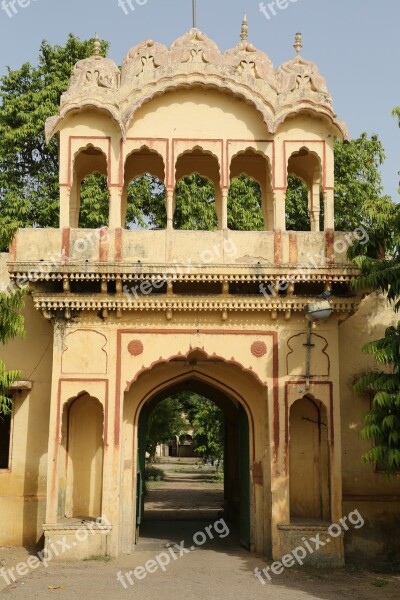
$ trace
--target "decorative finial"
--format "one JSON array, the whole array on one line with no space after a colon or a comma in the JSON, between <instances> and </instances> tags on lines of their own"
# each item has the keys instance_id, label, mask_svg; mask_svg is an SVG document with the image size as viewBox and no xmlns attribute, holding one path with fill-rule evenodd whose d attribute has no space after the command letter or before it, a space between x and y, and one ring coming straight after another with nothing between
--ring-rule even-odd
<instances>
[{"instance_id":1,"label":"decorative finial","mask_svg":"<svg viewBox=\"0 0 400 600\"><path fill-rule=\"evenodd\" d=\"M93 54L95 57L99 57L100 55L101 45L98 32L95 34L95 38L94 45Z\"/></svg>"},{"instance_id":2,"label":"decorative finial","mask_svg":"<svg viewBox=\"0 0 400 600\"><path fill-rule=\"evenodd\" d=\"M299 31L295 36L295 43L293 47L294 47L298 55L299 54L300 54L301 49L303 48L302 39L302 35Z\"/></svg>"},{"instance_id":3,"label":"decorative finial","mask_svg":"<svg viewBox=\"0 0 400 600\"><path fill-rule=\"evenodd\" d=\"M241 30L241 35L240 35L242 43L243 42L247 42L248 40L248 27L247 14L245 13L243 18Z\"/></svg>"}]
</instances>

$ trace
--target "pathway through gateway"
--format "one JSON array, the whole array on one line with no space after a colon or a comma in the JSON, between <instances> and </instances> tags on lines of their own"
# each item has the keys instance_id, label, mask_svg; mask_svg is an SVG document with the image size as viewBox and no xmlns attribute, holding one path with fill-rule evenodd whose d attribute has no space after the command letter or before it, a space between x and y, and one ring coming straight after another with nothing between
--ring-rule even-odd
<instances>
[{"instance_id":1,"label":"pathway through gateway","mask_svg":"<svg viewBox=\"0 0 400 600\"><path fill-rule=\"evenodd\" d=\"M150 488L145 498L144 510L137 547L138 550L165 548L169 543L172 547L183 540L185 544L193 545L193 537L197 532L204 532L207 525L211 528L204 545L213 544L213 549L230 547L240 545L238 533L233 529L231 524L224 523L224 496L223 483L214 483L214 469L200 464L200 460L184 459L174 459L154 465L158 468L162 468L166 473L165 481L155 484L150 484ZM199 533L198 538L199 543L204 540L204 535ZM228 527L230 535L225 535ZM219 531L215 531L214 523Z\"/></svg>"}]
</instances>

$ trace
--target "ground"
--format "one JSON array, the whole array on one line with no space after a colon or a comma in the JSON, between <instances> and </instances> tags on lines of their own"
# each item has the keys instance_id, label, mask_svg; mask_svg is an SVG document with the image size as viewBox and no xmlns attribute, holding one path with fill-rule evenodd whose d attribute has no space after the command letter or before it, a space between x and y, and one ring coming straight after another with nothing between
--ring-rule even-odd
<instances>
[{"instance_id":1,"label":"ground","mask_svg":"<svg viewBox=\"0 0 400 600\"><path fill-rule=\"evenodd\" d=\"M132 555L106 561L94 556L94 560L79 562L50 562L46 568L43 564L8 587L0 577L0 596L24 600L51 598L95 600L115 600L128 597L144 600L174 600L183 597L187 600L203 599L212 600L239 600L243 598L277 600L395 600L400 597L400 575L375 573L351 566L339 570L313 569L303 567L291 568L263 585L254 575L254 569L267 567L267 562L263 557L252 554L241 548L234 531L228 531L221 521L222 483L212 482L210 469L182 466L182 462L162 467L167 470L167 482L150 483L145 512L146 518L141 528L140 542ZM6 569L29 558L29 550L21 548L1 548L0 562ZM142 579L130 574L131 584L126 574L158 557L160 562L152 563L154 572L135 571ZM203 543L207 526L214 537ZM191 520L201 508L201 520Z\"/></svg>"}]
</instances>

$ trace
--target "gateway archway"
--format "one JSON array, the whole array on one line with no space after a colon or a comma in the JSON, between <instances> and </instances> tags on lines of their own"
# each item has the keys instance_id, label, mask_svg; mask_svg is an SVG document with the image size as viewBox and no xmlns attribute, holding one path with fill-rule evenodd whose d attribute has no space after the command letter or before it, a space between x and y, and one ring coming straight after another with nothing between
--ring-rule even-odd
<instances>
[{"instance_id":1,"label":"gateway archway","mask_svg":"<svg viewBox=\"0 0 400 600\"><path fill-rule=\"evenodd\" d=\"M239 533L241 545L249 549L251 544L250 527L250 449L249 420L245 409L242 404L222 390L206 382L191 378L163 389L145 403L140 413L139 421L137 447L136 506L136 542L139 536L140 527L145 516L145 508L143 488L145 464L147 419L157 405L164 400L180 392L193 392L211 401L220 408L224 416L225 433L224 454L224 488L221 506L225 520L229 521L236 528ZM197 520L201 520L203 516L199 513L193 517Z\"/></svg>"},{"instance_id":2,"label":"gateway archway","mask_svg":"<svg viewBox=\"0 0 400 600\"><path fill-rule=\"evenodd\" d=\"M224 518L237 526L241 543L251 551L269 552L271 547L271 517L270 494L264 493L266 489L270 489L270 464L268 434L268 413L267 390L255 376L220 361L207 359L203 356L189 356L180 360L161 362L143 373L129 386L125 395L124 412L124 482L121 533L121 551L132 551L138 539L143 510L142 493L143 474L145 462L145 427L147 417L159 402L183 390L193 391L217 404L224 413L226 421L224 504Z\"/></svg>"}]
</instances>

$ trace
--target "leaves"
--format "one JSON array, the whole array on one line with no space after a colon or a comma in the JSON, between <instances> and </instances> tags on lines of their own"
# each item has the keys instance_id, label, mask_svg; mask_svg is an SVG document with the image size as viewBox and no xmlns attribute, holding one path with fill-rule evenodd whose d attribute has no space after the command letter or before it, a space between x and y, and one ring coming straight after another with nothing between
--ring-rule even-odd
<instances>
[{"instance_id":1,"label":"leaves","mask_svg":"<svg viewBox=\"0 0 400 600\"><path fill-rule=\"evenodd\" d=\"M154 410L150 414L147 422L146 437L146 451L154 458L158 444L166 443L187 430L187 424L182 412L182 407L178 399L168 398L158 404Z\"/></svg>"},{"instance_id":2,"label":"leaves","mask_svg":"<svg viewBox=\"0 0 400 600\"><path fill-rule=\"evenodd\" d=\"M207 459L215 460L221 462L223 458L224 446L224 434L225 420L222 411L211 401L205 398L201 398L198 402L196 414L193 420L195 452Z\"/></svg>"},{"instance_id":3,"label":"leaves","mask_svg":"<svg viewBox=\"0 0 400 600\"><path fill-rule=\"evenodd\" d=\"M384 371L370 371L362 375L354 385L354 389L357 394L367 393L372 396L372 403L370 411L366 414L362 434L364 438L373 442L372 448L363 456L363 460L375 465L384 463L388 473L393 474L400 470L400 321L396 327L390 327L386 329L384 338L367 344L363 349L365 353L373 356L378 363L388 368Z\"/></svg>"},{"instance_id":4,"label":"leaves","mask_svg":"<svg viewBox=\"0 0 400 600\"><path fill-rule=\"evenodd\" d=\"M94 40L82 41L71 34L65 46L52 46L45 41L40 45L38 66L34 67L29 63L25 63L18 71L9 69L0 82L0 250L6 250L14 233L18 227L58 227L59 218L58 151L57 141L53 139L50 144L45 144L44 125L47 118L58 113L61 95L67 88L72 68L77 61L92 54ZM95 186L93 192L85 191L92 199L97 191ZM102 53L106 52L108 45L103 42Z\"/></svg>"},{"instance_id":5,"label":"leaves","mask_svg":"<svg viewBox=\"0 0 400 600\"><path fill-rule=\"evenodd\" d=\"M20 312L24 305L24 301L25 289L20 289L11 294L4 292L0 294L0 343L4 344L13 338L24 334L24 320ZM10 412L12 402L8 392L10 387L20 376L20 372L16 371L6 371L4 362L0 359L0 414L6 414Z\"/></svg>"}]
</instances>

